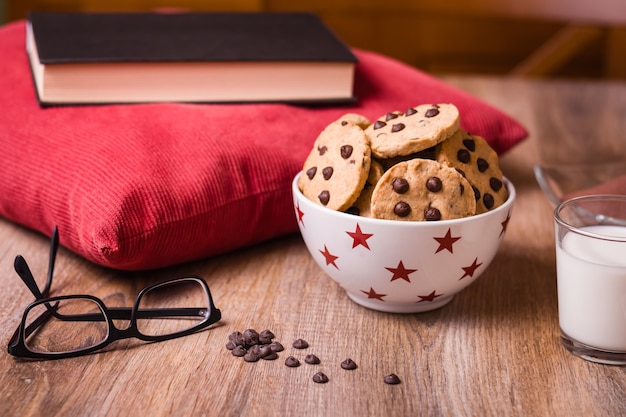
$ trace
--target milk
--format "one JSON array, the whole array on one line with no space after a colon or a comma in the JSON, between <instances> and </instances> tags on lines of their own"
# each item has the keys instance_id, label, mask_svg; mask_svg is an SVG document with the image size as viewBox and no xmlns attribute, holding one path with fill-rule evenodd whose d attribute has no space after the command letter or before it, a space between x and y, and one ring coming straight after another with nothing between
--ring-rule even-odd
<instances>
[{"instance_id":1,"label":"milk","mask_svg":"<svg viewBox=\"0 0 626 417\"><path fill-rule=\"evenodd\" d=\"M596 239L569 232L562 238L562 244L556 247L559 321L561 329L566 335L579 342L602 350L626 352L626 242L619 242ZM584 227L579 229L606 236L615 236L626 239L626 227L601 225Z\"/></svg>"}]
</instances>

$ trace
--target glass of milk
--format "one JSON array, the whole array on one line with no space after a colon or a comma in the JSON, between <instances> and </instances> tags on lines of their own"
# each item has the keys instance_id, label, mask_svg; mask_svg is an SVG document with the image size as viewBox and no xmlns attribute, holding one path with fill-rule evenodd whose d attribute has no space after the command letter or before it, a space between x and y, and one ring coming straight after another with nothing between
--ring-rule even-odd
<instances>
[{"instance_id":1,"label":"glass of milk","mask_svg":"<svg viewBox=\"0 0 626 417\"><path fill-rule=\"evenodd\" d=\"M554 213L557 269L558 310L562 344L575 355L594 362L616 365L626 365L626 195L590 195L570 199L557 206Z\"/></svg>"}]
</instances>

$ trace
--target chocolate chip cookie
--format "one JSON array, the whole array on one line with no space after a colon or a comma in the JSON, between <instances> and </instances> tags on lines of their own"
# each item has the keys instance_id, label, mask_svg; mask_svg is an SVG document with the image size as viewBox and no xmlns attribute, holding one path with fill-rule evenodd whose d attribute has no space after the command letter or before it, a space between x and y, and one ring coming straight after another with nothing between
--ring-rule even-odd
<instances>
[{"instance_id":1,"label":"chocolate chip cookie","mask_svg":"<svg viewBox=\"0 0 626 417\"><path fill-rule=\"evenodd\" d=\"M306 197L315 202L331 209L343 211L350 207L356 200L364 186L370 170L371 156L369 142L362 128L350 121L344 120L337 120L326 127L317 138L311 151L304 163L303 172L298 181L299 188Z\"/></svg>"},{"instance_id":2,"label":"chocolate chip cookie","mask_svg":"<svg viewBox=\"0 0 626 417\"><path fill-rule=\"evenodd\" d=\"M473 188L476 202L476 213L480 214L500 206L508 197L508 193L503 183L503 175L499 165L498 155L482 137L472 135L460 129L454 135L437 145L435 152L436 159L443 164L454 168L466 178Z\"/></svg>"},{"instance_id":3,"label":"chocolate chip cookie","mask_svg":"<svg viewBox=\"0 0 626 417\"><path fill-rule=\"evenodd\" d=\"M382 165L376 161L372 160L369 174L363 189L355 202L347 211L348 213L366 217L371 217L371 198L376 185L384 173Z\"/></svg>"},{"instance_id":4,"label":"chocolate chip cookie","mask_svg":"<svg viewBox=\"0 0 626 417\"><path fill-rule=\"evenodd\" d=\"M471 187L467 180L457 171L436 161L424 159L415 159L398 163L389 169L378 182L373 192L371 209L372 215L376 218L396 220L429 221L447 220L469 216L475 214L476 204Z\"/></svg>"},{"instance_id":5,"label":"chocolate chip cookie","mask_svg":"<svg viewBox=\"0 0 626 417\"><path fill-rule=\"evenodd\" d=\"M365 130L370 141L372 155L377 158L385 159L395 157L399 155L407 155L427 149L446 139L458 130L460 121L459 110L452 104L424 104L409 108L404 113L397 111L391 112L379 118Z\"/></svg>"}]
</instances>

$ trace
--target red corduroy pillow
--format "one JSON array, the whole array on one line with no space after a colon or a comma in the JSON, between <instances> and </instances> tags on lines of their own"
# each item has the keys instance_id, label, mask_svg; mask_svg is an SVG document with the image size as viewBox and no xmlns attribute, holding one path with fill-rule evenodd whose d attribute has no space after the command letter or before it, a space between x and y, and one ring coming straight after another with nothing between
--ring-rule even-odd
<instances>
[{"instance_id":1,"label":"red corduroy pillow","mask_svg":"<svg viewBox=\"0 0 626 417\"><path fill-rule=\"evenodd\" d=\"M463 129L486 138L500 155L526 137L527 131L512 118L472 96L402 63L367 51L355 50L359 60L355 87L358 103L349 106L309 107L278 104L180 104L176 103L40 108L37 102L25 49L25 26L24 21L5 25L0 31L0 216L47 234L58 224L62 245L100 265L127 270L158 268L210 256L294 232L297 228L290 192L290 182L301 166L318 134L327 124L350 111L374 119L388 112L424 103L454 103L460 110Z\"/></svg>"}]
</instances>

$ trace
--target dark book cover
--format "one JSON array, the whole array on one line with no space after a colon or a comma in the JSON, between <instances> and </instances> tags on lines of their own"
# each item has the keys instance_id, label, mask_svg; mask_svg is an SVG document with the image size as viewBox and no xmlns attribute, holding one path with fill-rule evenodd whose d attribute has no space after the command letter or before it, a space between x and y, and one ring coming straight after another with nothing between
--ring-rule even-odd
<instances>
[{"instance_id":1,"label":"dark book cover","mask_svg":"<svg viewBox=\"0 0 626 417\"><path fill-rule=\"evenodd\" d=\"M242 13L31 13L29 17L41 64L115 62L161 62L254 61L277 62L293 61L314 62L357 62L356 58L345 44L314 14L306 13L251 12Z\"/></svg>"}]
</instances>

